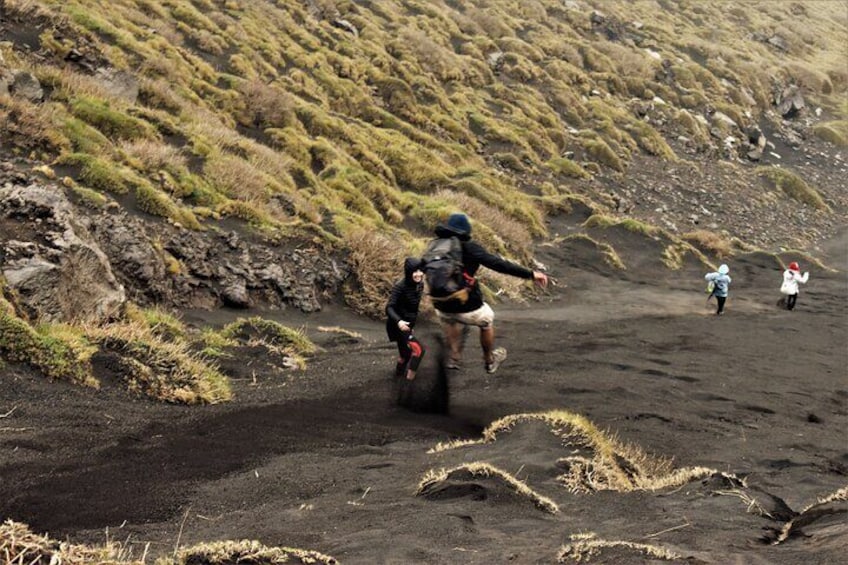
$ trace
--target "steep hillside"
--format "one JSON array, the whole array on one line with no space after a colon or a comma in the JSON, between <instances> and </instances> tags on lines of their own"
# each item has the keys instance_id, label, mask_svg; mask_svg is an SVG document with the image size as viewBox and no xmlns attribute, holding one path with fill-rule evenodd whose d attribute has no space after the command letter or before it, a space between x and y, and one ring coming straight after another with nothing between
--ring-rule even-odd
<instances>
[{"instance_id":1,"label":"steep hillside","mask_svg":"<svg viewBox=\"0 0 848 565\"><path fill-rule=\"evenodd\" d=\"M495 251L530 262L537 241L558 245L567 237L586 237L613 255L622 229L657 239L665 267L678 268L687 253L703 262L752 247L809 249L845 222L848 199L844 189L848 135L846 5L839 1L781 2L478 0L114 0L6 0L0 4L0 131L4 212L0 233L7 243L2 251L5 303L16 320L74 322L81 311L103 321L126 299L144 306L208 307L266 305L313 310L339 292L361 313L376 313L403 255L420 251L434 223L458 208L470 214L477 236ZM35 292L30 265L49 265L70 246L58 234L43 242L33 235L48 215L54 234L76 233L79 252L105 274L87 277L104 286L110 300L94 297L91 307L63 304ZM77 296L89 283L76 277L56 294ZM37 305L18 303L39 294Z\"/></svg>"}]
</instances>

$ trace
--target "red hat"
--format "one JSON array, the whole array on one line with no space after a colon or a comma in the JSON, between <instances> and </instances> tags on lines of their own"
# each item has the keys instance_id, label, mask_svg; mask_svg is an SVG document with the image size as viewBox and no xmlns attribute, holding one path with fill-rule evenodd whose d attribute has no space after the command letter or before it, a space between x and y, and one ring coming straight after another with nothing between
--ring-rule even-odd
<instances>
[{"instance_id":1,"label":"red hat","mask_svg":"<svg viewBox=\"0 0 848 565\"><path fill-rule=\"evenodd\" d=\"M793 261L789 264L788 269L793 271L800 272L800 268L798 263Z\"/></svg>"}]
</instances>

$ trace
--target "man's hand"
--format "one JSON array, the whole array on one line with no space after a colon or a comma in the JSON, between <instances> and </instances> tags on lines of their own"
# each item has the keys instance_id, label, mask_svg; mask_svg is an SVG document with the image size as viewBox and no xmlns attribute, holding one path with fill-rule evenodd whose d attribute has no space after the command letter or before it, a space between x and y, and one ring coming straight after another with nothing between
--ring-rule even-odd
<instances>
[{"instance_id":1,"label":"man's hand","mask_svg":"<svg viewBox=\"0 0 848 565\"><path fill-rule=\"evenodd\" d=\"M397 325L400 331L405 332L410 332L411 330L410 326L409 325L406 321L400 320Z\"/></svg>"},{"instance_id":2,"label":"man's hand","mask_svg":"<svg viewBox=\"0 0 848 565\"><path fill-rule=\"evenodd\" d=\"M548 284L548 276L544 273L540 271L533 271L533 277L534 283L542 288L546 288Z\"/></svg>"}]
</instances>

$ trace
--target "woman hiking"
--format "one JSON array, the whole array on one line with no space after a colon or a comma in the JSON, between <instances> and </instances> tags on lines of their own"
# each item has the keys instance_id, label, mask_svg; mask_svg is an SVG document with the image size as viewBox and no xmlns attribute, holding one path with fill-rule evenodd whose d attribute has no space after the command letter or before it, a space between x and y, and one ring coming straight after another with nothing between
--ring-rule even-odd
<instances>
[{"instance_id":1,"label":"woman hiking","mask_svg":"<svg viewBox=\"0 0 848 565\"><path fill-rule=\"evenodd\" d=\"M405 374L408 380L414 379L417 370L425 351L424 346L413 336L413 331L417 318L424 287L424 274L422 270L422 260L408 256L404 262L404 277L393 286L385 311L387 316L386 329L389 340L396 342L399 354L395 370L395 376L400 377Z\"/></svg>"}]
</instances>

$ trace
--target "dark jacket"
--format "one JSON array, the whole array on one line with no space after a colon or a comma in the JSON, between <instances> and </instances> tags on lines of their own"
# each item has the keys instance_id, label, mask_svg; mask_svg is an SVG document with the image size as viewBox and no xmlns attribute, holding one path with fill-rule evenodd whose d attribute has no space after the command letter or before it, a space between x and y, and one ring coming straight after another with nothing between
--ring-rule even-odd
<instances>
[{"instance_id":1,"label":"dark jacket","mask_svg":"<svg viewBox=\"0 0 848 565\"><path fill-rule=\"evenodd\" d=\"M435 231L436 237L458 237L462 244L463 264L463 270L469 277L475 277L481 265L495 271L520 278L533 279L533 271L489 252L482 246L470 238L467 234L457 232L444 225L439 225ZM464 304L457 301L434 302L434 307L438 310L448 313L461 313L470 312L482 307L484 302L480 286L476 283L470 288L468 301Z\"/></svg>"},{"instance_id":2,"label":"dark jacket","mask_svg":"<svg viewBox=\"0 0 848 565\"><path fill-rule=\"evenodd\" d=\"M423 282L417 284L412 278L413 272L421 268L422 264L419 259L407 258L404 265L404 278L396 283L393 287L386 308L387 319L386 324L386 329L389 340L394 341L408 337L408 333L400 331L397 325L399 321L403 320L414 326L417 318L424 287Z\"/></svg>"}]
</instances>

